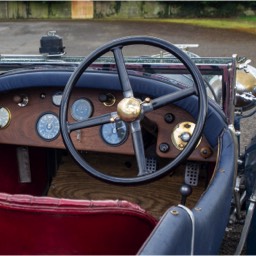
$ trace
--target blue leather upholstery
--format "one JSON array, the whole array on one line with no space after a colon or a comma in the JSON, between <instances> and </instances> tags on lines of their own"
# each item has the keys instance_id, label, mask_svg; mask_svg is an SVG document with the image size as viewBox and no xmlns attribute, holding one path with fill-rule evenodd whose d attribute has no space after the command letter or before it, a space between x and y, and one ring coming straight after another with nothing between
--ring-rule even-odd
<instances>
[{"instance_id":1,"label":"blue leather upholstery","mask_svg":"<svg viewBox=\"0 0 256 256\"><path fill-rule=\"evenodd\" d=\"M212 179L207 189L200 199L197 204L192 210L195 221L195 233L193 247L194 247L193 254L196 255L214 255L218 254L222 241L227 223L228 223L231 200L233 192L234 180L236 168L236 150L233 137L230 131L225 129L220 137L220 157L218 166L215 167L215 171ZM172 207L167 211L140 250L139 254L146 255L174 255L172 254L186 255L191 253L192 223L187 213L183 208L177 207ZM174 210L179 213L175 215L170 213Z\"/></svg>"}]
</instances>

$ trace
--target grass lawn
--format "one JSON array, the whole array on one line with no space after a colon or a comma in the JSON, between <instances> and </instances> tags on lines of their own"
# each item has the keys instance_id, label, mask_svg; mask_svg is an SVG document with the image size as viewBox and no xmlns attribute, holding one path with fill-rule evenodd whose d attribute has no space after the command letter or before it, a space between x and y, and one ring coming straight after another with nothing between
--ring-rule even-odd
<instances>
[{"instance_id":1,"label":"grass lawn","mask_svg":"<svg viewBox=\"0 0 256 256\"><path fill-rule=\"evenodd\" d=\"M229 29L233 29L243 31L250 33L256 34L256 17L248 17L250 18L246 18L226 19L173 19L167 20L164 22L179 23L188 24L193 25L206 27L210 28Z\"/></svg>"},{"instance_id":2,"label":"grass lawn","mask_svg":"<svg viewBox=\"0 0 256 256\"><path fill-rule=\"evenodd\" d=\"M214 18L208 18L186 19L171 19L173 18L165 19L130 19L130 21L147 22L156 22L175 23L188 24L190 25L206 27L210 28L227 29L232 29L242 31L256 35L256 16L252 16L250 17L232 18L228 19ZM107 18L106 21L109 20L117 20L114 18ZM126 21L128 21L125 19L121 19Z\"/></svg>"}]
</instances>

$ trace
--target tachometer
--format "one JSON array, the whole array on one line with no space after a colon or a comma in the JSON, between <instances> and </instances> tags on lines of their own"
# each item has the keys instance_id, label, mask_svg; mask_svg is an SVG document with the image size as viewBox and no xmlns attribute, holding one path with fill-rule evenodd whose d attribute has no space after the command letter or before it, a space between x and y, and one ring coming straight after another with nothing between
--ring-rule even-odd
<instances>
[{"instance_id":1,"label":"tachometer","mask_svg":"<svg viewBox=\"0 0 256 256\"><path fill-rule=\"evenodd\" d=\"M126 123L121 120L119 120L119 121L102 125L101 130L101 135L104 141L108 144L114 146L121 145L127 139L128 135L128 128L126 124Z\"/></svg>"},{"instance_id":2,"label":"tachometer","mask_svg":"<svg viewBox=\"0 0 256 256\"><path fill-rule=\"evenodd\" d=\"M93 109L92 105L90 101L84 98L82 98L77 100L72 104L71 109L71 116L77 121L83 121L87 119L92 115Z\"/></svg>"},{"instance_id":3,"label":"tachometer","mask_svg":"<svg viewBox=\"0 0 256 256\"><path fill-rule=\"evenodd\" d=\"M36 126L37 131L40 137L44 139L45 140L52 140L56 138L59 135L60 129L59 119L57 115L52 113L44 113L38 120Z\"/></svg>"}]
</instances>

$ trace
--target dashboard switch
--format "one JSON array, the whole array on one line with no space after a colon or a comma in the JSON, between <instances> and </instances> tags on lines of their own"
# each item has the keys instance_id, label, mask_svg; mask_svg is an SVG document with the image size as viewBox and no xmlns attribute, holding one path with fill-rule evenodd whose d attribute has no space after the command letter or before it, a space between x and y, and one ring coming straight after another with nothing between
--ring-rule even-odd
<instances>
[{"instance_id":1,"label":"dashboard switch","mask_svg":"<svg viewBox=\"0 0 256 256\"><path fill-rule=\"evenodd\" d=\"M13 100L18 106L23 107L27 106L27 105L29 101L28 96L24 95L15 95L13 98Z\"/></svg>"},{"instance_id":2,"label":"dashboard switch","mask_svg":"<svg viewBox=\"0 0 256 256\"><path fill-rule=\"evenodd\" d=\"M113 106L115 104L116 100L115 96L110 93L102 94L104 93L100 94L99 94L98 98L100 102L101 102L106 106Z\"/></svg>"}]
</instances>

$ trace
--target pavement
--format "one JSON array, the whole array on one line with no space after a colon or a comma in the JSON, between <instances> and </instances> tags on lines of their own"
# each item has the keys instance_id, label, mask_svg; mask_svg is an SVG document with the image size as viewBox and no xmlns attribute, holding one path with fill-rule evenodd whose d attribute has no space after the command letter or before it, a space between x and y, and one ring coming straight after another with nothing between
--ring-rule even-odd
<instances>
[{"instance_id":1,"label":"pavement","mask_svg":"<svg viewBox=\"0 0 256 256\"><path fill-rule=\"evenodd\" d=\"M0 50L0 54L8 54L33 53L37 54L39 49L41 36L46 34L51 30L57 31L57 34L63 38L64 44L68 55L77 55L82 56L87 55L98 47L109 41L120 37L138 35L146 35L155 36L169 41L175 44L199 44L199 48L192 50L201 56L221 57L232 56L232 54L237 54L240 56L246 56L250 58L254 61L256 67L256 53L255 49L256 35L231 30L207 28L182 24L166 23L122 21L95 21L91 20L79 21L26 21L0 22L0 39L1 45Z\"/></svg>"}]
</instances>

